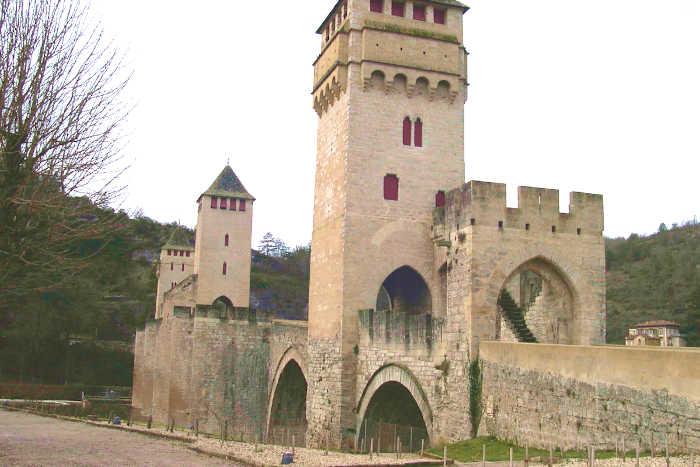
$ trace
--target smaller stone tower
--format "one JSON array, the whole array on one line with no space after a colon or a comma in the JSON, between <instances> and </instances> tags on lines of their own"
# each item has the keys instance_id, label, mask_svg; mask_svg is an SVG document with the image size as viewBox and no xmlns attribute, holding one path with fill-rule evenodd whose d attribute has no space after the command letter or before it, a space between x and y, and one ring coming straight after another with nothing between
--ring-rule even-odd
<instances>
[{"instance_id":1,"label":"smaller stone tower","mask_svg":"<svg viewBox=\"0 0 700 467\"><path fill-rule=\"evenodd\" d=\"M163 309L164 297L167 292L173 289L183 280L193 274L194 266L194 249L188 234L182 227L177 227L172 233L168 240L161 250L160 258L157 272L158 282L156 309L156 319L163 318L165 309Z\"/></svg>"},{"instance_id":2,"label":"smaller stone tower","mask_svg":"<svg viewBox=\"0 0 700 467\"><path fill-rule=\"evenodd\" d=\"M228 306L249 308L252 222L254 199L247 191L230 166L227 165L213 183L198 199L198 218L196 230L194 272L197 278L195 302L199 305L211 305L218 300L223 300Z\"/></svg>"}]
</instances>

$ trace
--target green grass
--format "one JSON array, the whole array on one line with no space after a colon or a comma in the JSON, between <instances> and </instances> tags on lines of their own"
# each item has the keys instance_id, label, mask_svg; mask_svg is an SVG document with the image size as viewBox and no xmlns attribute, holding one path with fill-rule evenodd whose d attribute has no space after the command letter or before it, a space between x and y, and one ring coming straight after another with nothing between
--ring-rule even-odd
<instances>
[{"instance_id":1,"label":"green grass","mask_svg":"<svg viewBox=\"0 0 700 467\"><path fill-rule=\"evenodd\" d=\"M447 445L447 454L448 458L463 462L478 462L482 460L482 447L486 445L486 461L505 461L509 460L509 451L512 446L514 453L514 460L524 460L525 454L525 448L511 443L499 440L493 437L482 437ZM530 448L528 454L530 459L540 458L543 460L549 459L549 451L540 449ZM585 459L587 455L585 451L566 451L563 457L566 459ZM596 451L596 459L610 459L615 457L615 451ZM443 456L443 447L430 449L429 453L439 456ZM562 457L561 453L558 449L553 452L554 459L559 459ZM634 454L628 452L628 457Z\"/></svg>"}]
</instances>

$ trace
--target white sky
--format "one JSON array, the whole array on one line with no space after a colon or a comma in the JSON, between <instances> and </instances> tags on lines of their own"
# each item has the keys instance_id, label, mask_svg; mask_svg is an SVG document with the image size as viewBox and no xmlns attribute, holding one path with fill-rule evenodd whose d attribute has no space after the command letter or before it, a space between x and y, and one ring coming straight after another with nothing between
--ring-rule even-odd
<instances>
[{"instance_id":1,"label":"white sky","mask_svg":"<svg viewBox=\"0 0 700 467\"><path fill-rule=\"evenodd\" d=\"M467 179L503 182L509 185L509 204L514 205L517 184L561 189L564 212L571 189L605 194L607 236L654 232L662 221L669 223L690 219L698 213L700 141L700 0L586 0L472 0L465 18L465 44L470 53L470 95L466 107L466 147ZM311 100L312 64L321 46L314 32L333 5L333 0L259 1L91 0L94 11L135 72L127 96L137 105L129 119L126 155L132 167L123 180L128 190L123 206L163 222L178 221L192 227L196 220L195 200L217 176L229 155L232 167L257 200L254 221L254 244L269 230L292 245L307 243L311 237L315 156L316 117Z\"/></svg>"}]
</instances>

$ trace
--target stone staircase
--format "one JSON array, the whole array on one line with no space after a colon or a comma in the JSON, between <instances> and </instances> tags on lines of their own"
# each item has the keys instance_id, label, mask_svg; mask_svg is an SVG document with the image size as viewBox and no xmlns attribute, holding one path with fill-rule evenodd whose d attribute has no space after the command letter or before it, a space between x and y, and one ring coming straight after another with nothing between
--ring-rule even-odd
<instances>
[{"instance_id":1,"label":"stone staircase","mask_svg":"<svg viewBox=\"0 0 700 467\"><path fill-rule=\"evenodd\" d=\"M501 309L512 330L519 342L535 343L539 342L537 340L528 327L525 321L525 316L523 311L514 300L508 291L504 289L502 290L498 300L498 305Z\"/></svg>"}]
</instances>

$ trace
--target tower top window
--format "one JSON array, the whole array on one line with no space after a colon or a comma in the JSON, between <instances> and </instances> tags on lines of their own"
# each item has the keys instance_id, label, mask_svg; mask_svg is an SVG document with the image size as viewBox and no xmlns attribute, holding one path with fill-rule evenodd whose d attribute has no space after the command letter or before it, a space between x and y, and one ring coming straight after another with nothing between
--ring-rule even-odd
<instances>
[{"instance_id":1,"label":"tower top window","mask_svg":"<svg viewBox=\"0 0 700 467\"><path fill-rule=\"evenodd\" d=\"M413 9L413 18L414 20L425 21L426 19L426 6L423 4L415 4L414 2Z\"/></svg>"},{"instance_id":2,"label":"tower top window","mask_svg":"<svg viewBox=\"0 0 700 467\"><path fill-rule=\"evenodd\" d=\"M383 11L384 0L370 0L370 11L382 13Z\"/></svg>"},{"instance_id":3,"label":"tower top window","mask_svg":"<svg viewBox=\"0 0 700 467\"><path fill-rule=\"evenodd\" d=\"M434 8L434 22L437 24L446 24L446 13L445 9L439 8Z\"/></svg>"},{"instance_id":4,"label":"tower top window","mask_svg":"<svg viewBox=\"0 0 700 467\"><path fill-rule=\"evenodd\" d=\"M394 16L401 17L405 17L405 3L400 1L392 0L392 15Z\"/></svg>"}]
</instances>

